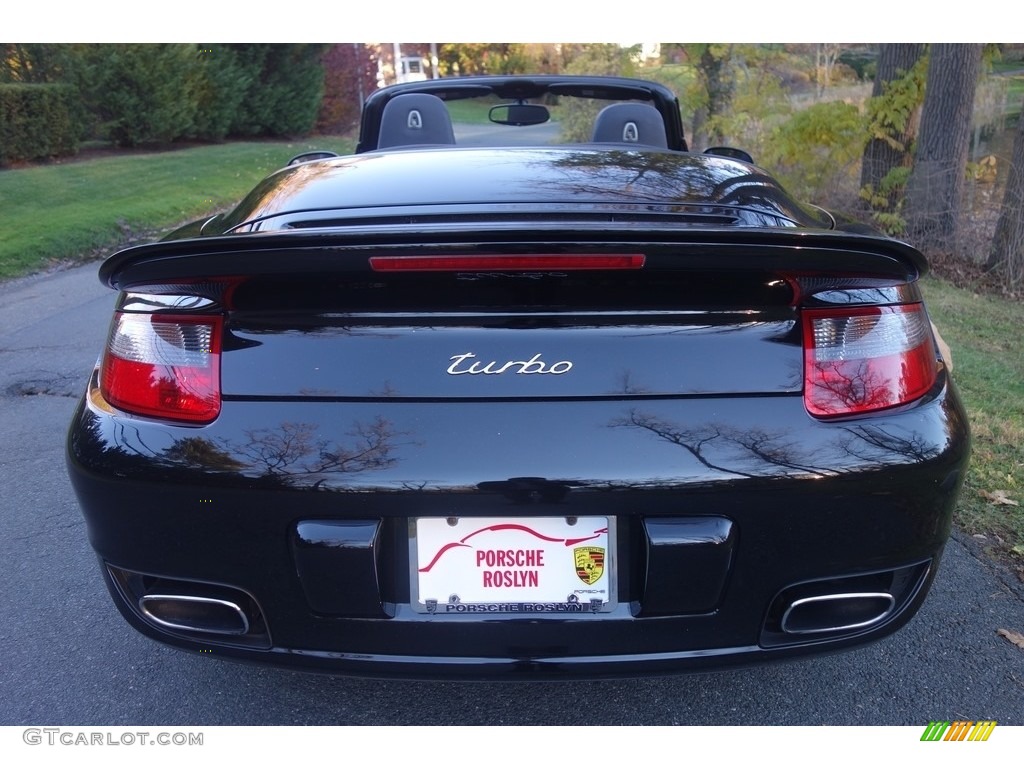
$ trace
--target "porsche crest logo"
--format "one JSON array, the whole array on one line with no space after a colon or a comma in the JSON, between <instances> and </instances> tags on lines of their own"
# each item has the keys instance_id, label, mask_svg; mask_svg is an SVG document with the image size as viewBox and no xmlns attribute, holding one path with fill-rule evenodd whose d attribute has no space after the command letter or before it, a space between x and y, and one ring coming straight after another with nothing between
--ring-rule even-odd
<instances>
[{"instance_id":1,"label":"porsche crest logo","mask_svg":"<svg viewBox=\"0 0 1024 768\"><path fill-rule=\"evenodd\" d=\"M574 559L577 574L584 584L591 585L600 579L604 572L605 552L604 547L579 547L574 549Z\"/></svg>"}]
</instances>

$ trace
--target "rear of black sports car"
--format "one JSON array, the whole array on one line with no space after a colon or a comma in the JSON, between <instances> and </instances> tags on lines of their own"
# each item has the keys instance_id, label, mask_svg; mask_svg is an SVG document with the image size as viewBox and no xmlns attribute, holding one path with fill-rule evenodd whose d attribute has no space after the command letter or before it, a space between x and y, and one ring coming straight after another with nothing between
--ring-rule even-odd
<instances>
[{"instance_id":1,"label":"rear of black sports car","mask_svg":"<svg viewBox=\"0 0 1024 768\"><path fill-rule=\"evenodd\" d=\"M968 456L967 421L935 342L917 283L926 266L913 248L883 238L838 231L821 214L796 208L770 180L733 161L637 152L425 150L310 163L273 176L232 214L110 258L100 276L121 293L106 348L69 433L69 468L108 587L124 617L141 632L174 646L247 660L366 676L453 678L567 678L654 674L756 663L860 645L896 631L920 608L938 566Z\"/></svg>"}]
</instances>

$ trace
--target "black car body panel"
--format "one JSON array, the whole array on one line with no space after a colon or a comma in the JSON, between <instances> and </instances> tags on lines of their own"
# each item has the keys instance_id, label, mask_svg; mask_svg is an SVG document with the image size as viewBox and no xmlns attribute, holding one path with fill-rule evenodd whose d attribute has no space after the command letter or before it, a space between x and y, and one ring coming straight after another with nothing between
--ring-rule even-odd
<instances>
[{"instance_id":1,"label":"black car body panel","mask_svg":"<svg viewBox=\"0 0 1024 768\"><path fill-rule=\"evenodd\" d=\"M707 399L565 403L393 404L314 402L277 403L271 425L262 402L227 402L209 444L190 427L142 429L128 419L104 419L83 406L73 443L75 487L89 512L90 540L105 563L140 573L233 586L257 597L271 627L274 644L267 652L160 632L159 639L231 655L267 657L358 673L441 676L585 670L588 675L650 671L676 668L676 662L713 667L870 640L904 623L900 615L868 632L763 643L765 614L777 593L802 583L921 565L929 578L949 532L952 492L958 485L965 451L950 438L965 427L944 390L925 409L866 424L792 426L807 418L799 397ZM410 516L475 516L484 511L518 517L541 515L614 515L619 520L622 554L617 614L594 616L584 629L557 617L423 616L410 611L405 544ZM644 527L704 518L727 521L735 530L730 563L676 557L657 566ZM328 575L305 584L294 549L298 528L307 521L371 527L377 540L373 558L328 541L320 544L325 562L313 571ZM311 608L310 593L327 588L335 595L331 610ZM669 584L675 588L649 609L648 597ZM361 657L395 657L379 669ZM913 607L922 585L915 583L904 608ZM656 566L666 570L672 582L650 578ZM127 613L147 634L157 634L128 609ZM693 588L712 573L715 587ZM686 538L677 548L682 555L694 546ZM366 583L377 587L366 606ZM472 658L474 670L455 669Z\"/></svg>"},{"instance_id":2,"label":"black car body panel","mask_svg":"<svg viewBox=\"0 0 1024 768\"><path fill-rule=\"evenodd\" d=\"M261 182L234 211L217 222L217 229L228 232L305 228L375 221L390 215L400 224L404 215L432 218L459 224L482 220L492 225L500 222L503 214L535 211L553 219L559 214L586 217L588 205L606 221L611 211L626 222L631 211L641 223L662 215L677 225L686 225L688 217L696 225L830 226L832 219L822 212L795 202L770 176L750 165L719 157L642 150L578 146L504 149L426 149L416 152L371 153L284 168Z\"/></svg>"},{"instance_id":3,"label":"black car body panel","mask_svg":"<svg viewBox=\"0 0 1024 768\"><path fill-rule=\"evenodd\" d=\"M841 220L795 202L762 171L742 162L675 151L587 147L372 151L301 164L271 176L232 212L107 259L100 279L121 292L108 348L71 425L68 468L114 601L133 627L171 645L254 661L372 676L465 678L619 676L724 667L851 647L889 635L912 617L926 595L946 541L969 450L967 421L927 323L916 282L928 267L919 252L905 244L835 224ZM561 541L576 560L570 595L530 597L552 551L514 541ZM467 552L475 583L434 595L433 563Z\"/></svg>"}]
</instances>

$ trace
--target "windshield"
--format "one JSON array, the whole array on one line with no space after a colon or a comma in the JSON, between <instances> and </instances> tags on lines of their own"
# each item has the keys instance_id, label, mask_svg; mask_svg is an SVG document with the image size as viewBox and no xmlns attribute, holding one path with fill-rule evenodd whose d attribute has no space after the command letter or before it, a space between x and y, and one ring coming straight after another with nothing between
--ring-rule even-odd
<instances>
[{"instance_id":1,"label":"windshield","mask_svg":"<svg viewBox=\"0 0 1024 768\"><path fill-rule=\"evenodd\" d=\"M656 83L626 78L571 76L492 76L465 78L450 78L391 86L372 93L364 105L357 153L415 145L446 145L477 147L512 146L535 146L592 143L626 143L671 150L686 150L678 101L671 91Z\"/></svg>"},{"instance_id":2,"label":"windshield","mask_svg":"<svg viewBox=\"0 0 1024 768\"><path fill-rule=\"evenodd\" d=\"M642 105L642 102L617 102L601 99L549 95L538 99L510 101L493 96L446 101L445 105L451 118L457 146L498 146L549 145L583 143L593 141L596 119L603 108L614 103L630 103ZM523 104L539 108L530 113L523 122L537 122L533 124L503 124L499 121L518 118L515 107Z\"/></svg>"}]
</instances>

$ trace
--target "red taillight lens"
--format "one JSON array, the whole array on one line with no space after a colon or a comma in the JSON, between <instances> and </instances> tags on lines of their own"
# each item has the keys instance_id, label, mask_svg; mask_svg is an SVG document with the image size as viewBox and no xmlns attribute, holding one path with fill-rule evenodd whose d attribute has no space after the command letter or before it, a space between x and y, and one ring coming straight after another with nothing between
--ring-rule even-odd
<instances>
[{"instance_id":1,"label":"red taillight lens","mask_svg":"<svg viewBox=\"0 0 1024 768\"><path fill-rule=\"evenodd\" d=\"M211 422L219 413L221 404L219 371L221 318L214 316L181 316L115 313L101 369L100 380L101 392L108 403L130 413L169 420L202 423Z\"/></svg>"},{"instance_id":2,"label":"red taillight lens","mask_svg":"<svg viewBox=\"0 0 1024 768\"><path fill-rule=\"evenodd\" d=\"M863 413L904 404L924 395L935 382L937 366L935 350L929 322L922 304L861 308L845 310L805 310L803 314L805 348L804 398L807 409L815 417L828 417Z\"/></svg>"}]
</instances>

